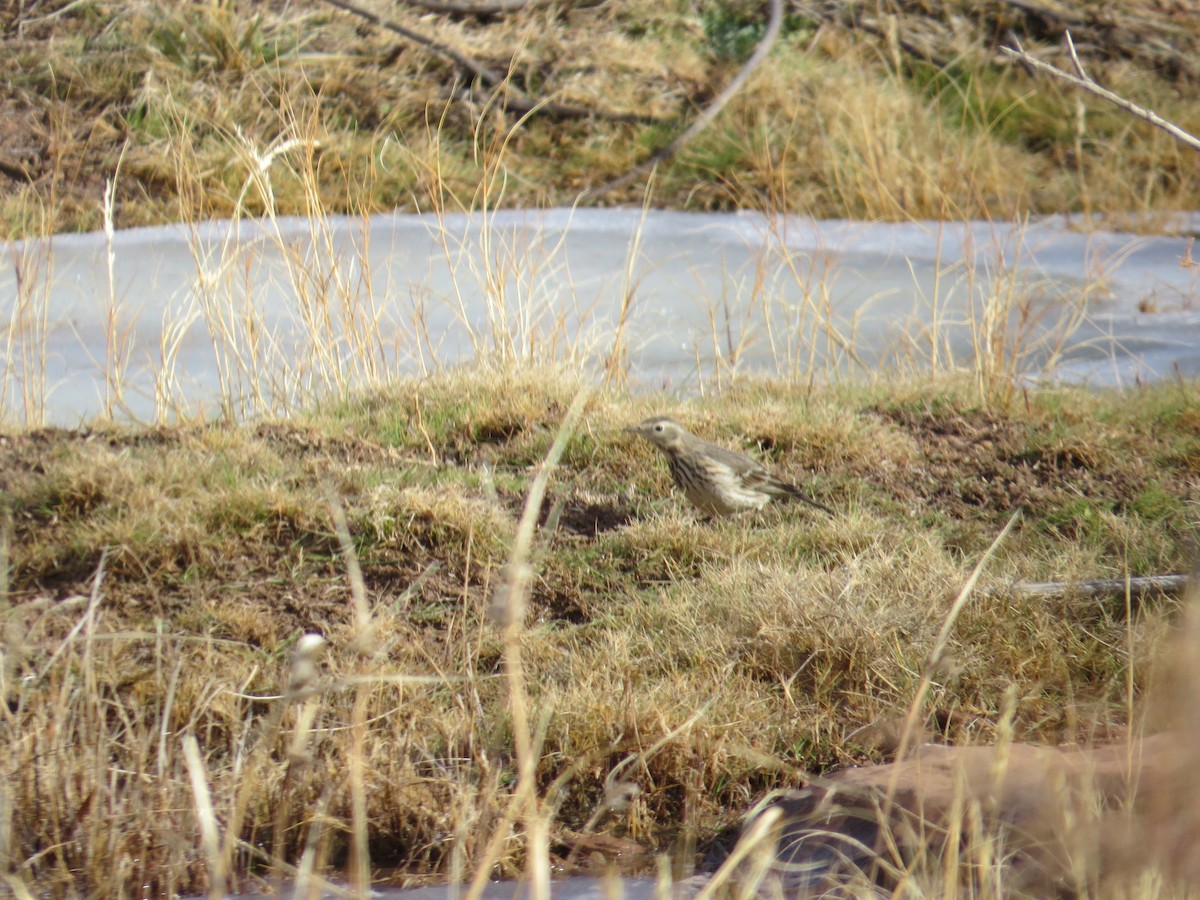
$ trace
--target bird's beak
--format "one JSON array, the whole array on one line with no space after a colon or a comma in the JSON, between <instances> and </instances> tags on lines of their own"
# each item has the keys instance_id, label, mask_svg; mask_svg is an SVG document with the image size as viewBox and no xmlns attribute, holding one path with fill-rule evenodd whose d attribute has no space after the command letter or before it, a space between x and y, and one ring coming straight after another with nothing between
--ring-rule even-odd
<instances>
[{"instance_id":1,"label":"bird's beak","mask_svg":"<svg viewBox=\"0 0 1200 900\"><path fill-rule=\"evenodd\" d=\"M640 425L632 425L624 428L623 431L627 433L640 434Z\"/></svg>"}]
</instances>

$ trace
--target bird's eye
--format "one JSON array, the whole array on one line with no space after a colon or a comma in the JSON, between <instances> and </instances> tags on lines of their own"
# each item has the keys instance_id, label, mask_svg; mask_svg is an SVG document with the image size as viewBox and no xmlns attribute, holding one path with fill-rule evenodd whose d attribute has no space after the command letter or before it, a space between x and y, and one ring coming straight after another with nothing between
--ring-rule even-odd
<instances>
[{"instance_id":1,"label":"bird's eye","mask_svg":"<svg viewBox=\"0 0 1200 900\"><path fill-rule=\"evenodd\" d=\"M664 428L663 424L660 423L655 425L655 431L660 433L663 432Z\"/></svg>"}]
</instances>

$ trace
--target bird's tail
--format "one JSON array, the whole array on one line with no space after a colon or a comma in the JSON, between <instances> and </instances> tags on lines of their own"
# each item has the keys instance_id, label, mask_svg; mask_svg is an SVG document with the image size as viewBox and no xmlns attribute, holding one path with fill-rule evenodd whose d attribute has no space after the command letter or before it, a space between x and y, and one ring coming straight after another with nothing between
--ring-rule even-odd
<instances>
[{"instance_id":1,"label":"bird's tail","mask_svg":"<svg viewBox=\"0 0 1200 900\"><path fill-rule=\"evenodd\" d=\"M831 516L835 515L833 510L813 499L796 487L782 482L779 486L782 488L781 493L790 499L797 500L817 509Z\"/></svg>"}]
</instances>

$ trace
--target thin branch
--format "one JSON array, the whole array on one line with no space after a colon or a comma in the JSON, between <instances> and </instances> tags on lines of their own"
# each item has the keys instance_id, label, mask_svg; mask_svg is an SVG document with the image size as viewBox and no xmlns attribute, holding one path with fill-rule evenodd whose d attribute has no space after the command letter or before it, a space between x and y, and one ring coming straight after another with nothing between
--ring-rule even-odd
<instances>
[{"instance_id":1,"label":"thin branch","mask_svg":"<svg viewBox=\"0 0 1200 900\"><path fill-rule=\"evenodd\" d=\"M457 65L490 86L495 86L504 81L503 76L467 55L460 52L449 46L392 21L347 0L324 0L324 2L355 15L379 27L386 29L426 48L452 61Z\"/></svg>"},{"instance_id":2,"label":"thin branch","mask_svg":"<svg viewBox=\"0 0 1200 900\"><path fill-rule=\"evenodd\" d=\"M1200 151L1200 139L1154 113L1104 88L1085 73L1076 53L1068 31L1066 38L1073 65L1078 74L1069 73L1033 57L1014 38L1015 48L1007 47L999 48L1005 53L1033 69L1068 83L1100 98L1168 133L1174 138L1194 150Z\"/></svg>"},{"instance_id":3,"label":"thin branch","mask_svg":"<svg viewBox=\"0 0 1200 900\"><path fill-rule=\"evenodd\" d=\"M593 194L602 194L624 187L663 161L675 155L692 139L711 124L721 111L743 87L753 73L767 57L776 41L781 30L783 18L783 0L770 0L768 27L754 53L726 87L700 115L693 124L666 147L661 149L635 168L589 192Z\"/></svg>"},{"instance_id":4,"label":"thin branch","mask_svg":"<svg viewBox=\"0 0 1200 900\"><path fill-rule=\"evenodd\" d=\"M988 594L1009 596L1022 599L1039 597L1050 598L1073 596L1100 598L1129 595L1138 596L1155 592L1174 594L1184 591L1193 580L1192 576L1178 574L1092 580L1076 582L1053 582L1043 583L1017 582L992 589Z\"/></svg>"},{"instance_id":5,"label":"thin branch","mask_svg":"<svg viewBox=\"0 0 1200 900\"><path fill-rule=\"evenodd\" d=\"M32 182L33 178L30 170L25 164L15 160L15 157L12 162L0 155L0 174L4 175L14 181L23 182Z\"/></svg>"},{"instance_id":6,"label":"thin branch","mask_svg":"<svg viewBox=\"0 0 1200 900\"><path fill-rule=\"evenodd\" d=\"M508 111L520 114L539 112L559 118L600 118L613 121L643 123L660 121L656 118L642 114L614 113L578 106L531 98L512 84L508 77L488 67L474 58L432 38L383 17L348 0L323 0L328 4L353 14L379 27L390 31L451 61L461 69L487 86L498 90L504 89L499 103Z\"/></svg>"},{"instance_id":7,"label":"thin branch","mask_svg":"<svg viewBox=\"0 0 1200 900\"><path fill-rule=\"evenodd\" d=\"M440 0L402 0L406 4L430 12L454 16L490 19L521 11L526 11L552 5L558 0L499 0L489 3L471 4L447 2Z\"/></svg>"},{"instance_id":8,"label":"thin branch","mask_svg":"<svg viewBox=\"0 0 1200 900\"><path fill-rule=\"evenodd\" d=\"M1076 73L1079 78L1089 82L1096 83L1086 73L1078 56L1074 42L1069 31L1064 32L1071 60Z\"/></svg>"}]
</instances>

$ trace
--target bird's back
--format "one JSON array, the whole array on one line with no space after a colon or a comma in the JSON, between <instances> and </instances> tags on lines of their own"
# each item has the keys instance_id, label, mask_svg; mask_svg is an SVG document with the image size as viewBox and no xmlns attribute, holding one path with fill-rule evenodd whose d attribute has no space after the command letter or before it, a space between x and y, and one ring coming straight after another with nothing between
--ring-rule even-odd
<instances>
[{"instance_id":1,"label":"bird's back","mask_svg":"<svg viewBox=\"0 0 1200 900\"><path fill-rule=\"evenodd\" d=\"M759 473L766 474L766 469L752 458L744 454L698 438L693 438L697 444L696 449L700 450L709 458L720 464L728 467L736 473L743 476L753 473Z\"/></svg>"}]
</instances>

